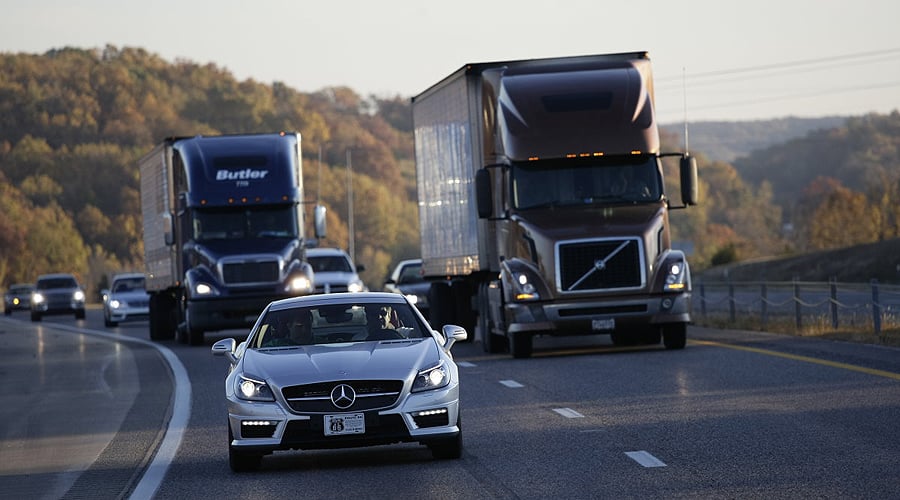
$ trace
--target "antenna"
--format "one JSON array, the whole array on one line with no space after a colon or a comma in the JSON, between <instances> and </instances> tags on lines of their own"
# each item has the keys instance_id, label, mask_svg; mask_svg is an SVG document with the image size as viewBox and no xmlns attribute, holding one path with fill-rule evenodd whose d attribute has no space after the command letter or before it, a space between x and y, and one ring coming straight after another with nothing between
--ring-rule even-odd
<instances>
[{"instance_id":1,"label":"antenna","mask_svg":"<svg viewBox=\"0 0 900 500\"><path fill-rule=\"evenodd\" d=\"M684 117L684 149L685 153L689 153L688 123L687 110L686 82L686 71L683 66L683 95Z\"/></svg>"}]
</instances>

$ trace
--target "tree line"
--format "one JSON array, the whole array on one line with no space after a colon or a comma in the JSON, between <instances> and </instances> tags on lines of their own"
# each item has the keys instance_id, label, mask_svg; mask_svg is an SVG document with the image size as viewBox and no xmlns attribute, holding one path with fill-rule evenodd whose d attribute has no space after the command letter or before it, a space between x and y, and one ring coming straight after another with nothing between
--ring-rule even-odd
<instances>
[{"instance_id":1,"label":"tree line","mask_svg":"<svg viewBox=\"0 0 900 500\"><path fill-rule=\"evenodd\" d=\"M94 292L113 272L143 269L139 183L136 161L164 137L283 131L299 131L302 136L304 184L309 202L318 201L328 208L328 236L319 244L348 248L347 152L352 158L356 260L367 267L362 277L371 288L378 288L393 262L419 255L411 109L408 97L361 96L346 87L329 87L313 93L301 93L280 82L238 81L226 68L180 60L169 62L140 48L106 46L101 49L64 48L40 54L0 54L0 286L33 281L38 274L58 271L75 272ZM699 151L702 205L672 214L673 239L691 243L694 268L766 255L780 255L897 236L900 216L891 201L898 195L900 116L896 113L852 118L841 127L819 131L729 162L707 160ZM676 166L667 164L668 193L678 193ZM663 135L664 150L677 150L678 137Z\"/></svg>"}]
</instances>

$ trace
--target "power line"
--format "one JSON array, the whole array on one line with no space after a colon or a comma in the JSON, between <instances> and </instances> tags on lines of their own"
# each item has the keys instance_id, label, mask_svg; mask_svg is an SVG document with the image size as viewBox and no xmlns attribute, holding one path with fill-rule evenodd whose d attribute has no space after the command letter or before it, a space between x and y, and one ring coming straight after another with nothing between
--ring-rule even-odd
<instances>
[{"instance_id":1,"label":"power line","mask_svg":"<svg viewBox=\"0 0 900 500\"><path fill-rule=\"evenodd\" d=\"M856 59L894 54L900 55L900 48L894 48L885 50L862 52L821 58L800 60L763 65L712 71L687 76L691 80L709 78L716 78L722 76L733 75L779 69L795 69L798 67ZM665 77L656 79L658 84L660 82L680 81L682 77Z\"/></svg>"}]
</instances>

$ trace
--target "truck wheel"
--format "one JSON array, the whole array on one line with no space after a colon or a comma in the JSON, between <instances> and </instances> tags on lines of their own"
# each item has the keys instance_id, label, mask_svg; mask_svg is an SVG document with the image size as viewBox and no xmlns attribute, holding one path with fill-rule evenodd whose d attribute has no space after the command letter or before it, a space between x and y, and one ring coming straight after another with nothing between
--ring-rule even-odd
<instances>
[{"instance_id":1,"label":"truck wheel","mask_svg":"<svg viewBox=\"0 0 900 500\"><path fill-rule=\"evenodd\" d=\"M509 339L510 345L510 350L514 358L527 358L531 357L533 348L533 338L530 332L512 332Z\"/></svg>"},{"instance_id":2,"label":"truck wheel","mask_svg":"<svg viewBox=\"0 0 900 500\"><path fill-rule=\"evenodd\" d=\"M431 284L428 298L430 311L429 313L431 326L439 330L443 325L452 323L452 312L454 308L452 301L452 296L449 283L443 282L436 282Z\"/></svg>"},{"instance_id":3,"label":"truck wheel","mask_svg":"<svg viewBox=\"0 0 900 500\"><path fill-rule=\"evenodd\" d=\"M183 343L186 342L192 346L202 345L204 340L204 332L192 326L190 309L188 308L185 312L185 318L184 329L179 331L179 341Z\"/></svg>"},{"instance_id":4,"label":"truck wheel","mask_svg":"<svg viewBox=\"0 0 900 500\"><path fill-rule=\"evenodd\" d=\"M85 319L86 315L86 313L84 309L79 309L77 310L76 310L74 315L76 320L81 319Z\"/></svg>"},{"instance_id":5,"label":"truck wheel","mask_svg":"<svg viewBox=\"0 0 900 500\"><path fill-rule=\"evenodd\" d=\"M173 338L175 333L174 309L175 305L174 300L171 295L163 292L164 293L151 293L149 307L149 321L150 339L156 341L164 340Z\"/></svg>"},{"instance_id":6,"label":"truck wheel","mask_svg":"<svg viewBox=\"0 0 900 500\"><path fill-rule=\"evenodd\" d=\"M40 322L42 319L41 313L32 311L31 314L31 321L34 322Z\"/></svg>"},{"instance_id":7,"label":"truck wheel","mask_svg":"<svg viewBox=\"0 0 900 500\"><path fill-rule=\"evenodd\" d=\"M663 326L663 342L666 349L683 349L686 344L686 331L687 327L686 323L676 323Z\"/></svg>"},{"instance_id":8,"label":"truck wheel","mask_svg":"<svg viewBox=\"0 0 900 500\"><path fill-rule=\"evenodd\" d=\"M481 334L483 351L490 354L507 351L508 347L504 337L493 333L494 324L491 319L490 302L490 298L488 294L489 283L483 283L479 285L478 300L478 323Z\"/></svg>"}]
</instances>

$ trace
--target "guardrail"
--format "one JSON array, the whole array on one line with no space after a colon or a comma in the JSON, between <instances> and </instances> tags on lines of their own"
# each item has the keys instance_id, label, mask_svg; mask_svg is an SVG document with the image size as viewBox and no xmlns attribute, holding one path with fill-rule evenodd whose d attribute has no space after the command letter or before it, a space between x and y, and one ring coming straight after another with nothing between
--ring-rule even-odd
<instances>
[{"instance_id":1,"label":"guardrail","mask_svg":"<svg viewBox=\"0 0 900 500\"><path fill-rule=\"evenodd\" d=\"M731 323L737 323L739 319L758 319L761 329L765 330L771 321L792 318L797 330L814 325L828 325L835 330L841 328L868 329L884 342L883 332L888 328L900 328L900 286L880 284L875 279L867 283L809 282L794 281L788 282L733 282L701 281L694 284L694 315L704 320L726 317Z\"/></svg>"}]
</instances>

